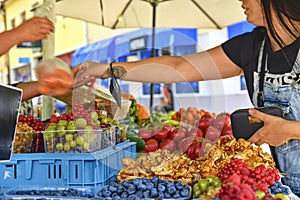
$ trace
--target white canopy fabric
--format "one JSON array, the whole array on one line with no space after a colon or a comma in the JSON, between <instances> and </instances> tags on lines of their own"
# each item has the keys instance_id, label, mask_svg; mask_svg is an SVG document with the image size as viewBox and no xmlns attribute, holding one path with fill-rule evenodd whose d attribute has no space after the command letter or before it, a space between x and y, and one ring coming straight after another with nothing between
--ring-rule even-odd
<instances>
[{"instance_id":1,"label":"white canopy fabric","mask_svg":"<svg viewBox=\"0 0 300 200\"><path fill-rule=\"evenodd\" d=\"M55 7L57 15L65 16L83 20L111 28L123 28L146 27L153 27L154 12L153 8L155 7L155 27L181 27L200 28L207 29L216 28L220 29L232 24L245 20L245 16L242 11L241 4L238 0L83 0L57 0Z\"/></svg>"}]
</instances>

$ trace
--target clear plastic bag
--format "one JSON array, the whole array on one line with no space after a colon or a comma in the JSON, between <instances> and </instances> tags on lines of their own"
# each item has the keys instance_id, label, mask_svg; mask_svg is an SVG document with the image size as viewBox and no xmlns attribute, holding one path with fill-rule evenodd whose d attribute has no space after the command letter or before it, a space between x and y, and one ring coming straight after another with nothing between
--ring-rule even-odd
<instances>
[{"instance_id":1,"label":"clear plastic bag","mask_svg":"<svg viewBox=\"0 0 300 200\"><path fill-rule=\"evenodd\" d=\"M72 90L74 82L74 77L69 65L62 60L58 58L54 57L55 58L50 58L43 61L39 64L36 70L36 74L38 78L39 84L38 90L41 94L55 96L60 96L69 94Z\"/></svg>"}]
</instances>

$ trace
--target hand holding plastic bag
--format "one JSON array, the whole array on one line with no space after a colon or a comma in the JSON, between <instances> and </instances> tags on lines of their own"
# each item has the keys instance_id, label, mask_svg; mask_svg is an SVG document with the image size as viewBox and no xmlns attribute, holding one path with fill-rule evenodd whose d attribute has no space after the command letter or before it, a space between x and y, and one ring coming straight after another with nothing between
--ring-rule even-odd
<instances>
[{"instance_id":1,"label":"hand holding plastic bag","mask_svg":"<svg viewBox=\"0 0 300 200\"><path fill-rule=\"evenodd\" d=\"M74 77L69 65L62 60L58 58L51 58L45 60L39 64L36 71L39 83L38 90L41 94L52 96L63 96L69 94L72 90L74 82Z\"/></svg>"}]
</instances>

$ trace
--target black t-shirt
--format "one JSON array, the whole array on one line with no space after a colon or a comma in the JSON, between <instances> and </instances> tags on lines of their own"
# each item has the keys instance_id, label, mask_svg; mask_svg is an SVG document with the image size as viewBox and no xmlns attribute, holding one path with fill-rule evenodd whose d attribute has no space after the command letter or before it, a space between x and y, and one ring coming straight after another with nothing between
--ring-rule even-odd
<instances>
[{"instance_id":1,"label":"black t-shirt","mask_svg":"<svg viewBox=\"0 0 300 200\"><path fill-rule=\"evenodd\" d=\"M226 55L237 65L243 70L245 76L248 92L251 99L254 90L253 85L253 72L257 71L259 51L263 40L267 35L265 29L261 27L257 27L251 32L240 35L230 39L221 45ZM295 61L298 51L300 47L300 37L296 41L289 45L276 52L272 52L269 42L266 43L267 47L268 61L268 67L269 73L276 74L281 74L286 73L291 71Z\"/></svg>"}]
</instances>

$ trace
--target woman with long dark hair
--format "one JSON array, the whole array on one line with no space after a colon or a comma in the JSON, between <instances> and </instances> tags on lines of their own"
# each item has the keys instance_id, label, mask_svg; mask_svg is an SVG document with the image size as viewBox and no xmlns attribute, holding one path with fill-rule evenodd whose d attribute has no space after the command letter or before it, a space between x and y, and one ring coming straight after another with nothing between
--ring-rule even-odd
<instances>
[{"instance_id":1,"label":"woman with long dark hair","mask_svg":"<svg viewBox=\"0 0 300 200\"><path fill-rule=\"evenodd\" d=\"M294 193L300 194L300 97L300 37L300 0L240 0L244 9L247 21L257 26L252 32L243 34L229 40L217 47L198 53L181 56L163 56L132 62L126 62L112 63L111 65L89 62L82 63L73 70L76 75L76 87L90 82L97 78L109 78L112 69L115 76L121 79L140 82L159 83L188 82L220 79L237 76L243 73L246 80L248 92L254 107L273 105L278 105L284 110L286 118L284 119L265 114L253 109L248 110L250 114L264 121L264 125L248 140L259 145L266 143L275 147L275 153L278 160L278 167L285 175L282 179L283 183L289 185Z\"/></svg>"}]
</instances>

